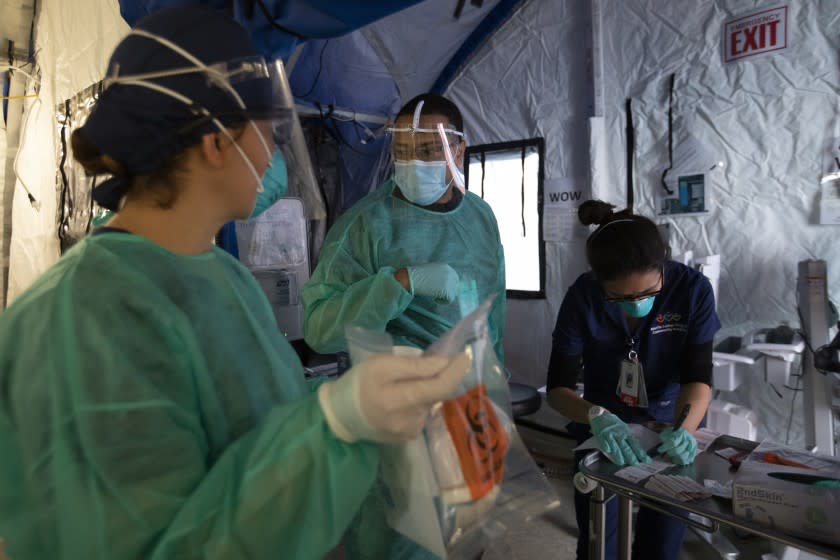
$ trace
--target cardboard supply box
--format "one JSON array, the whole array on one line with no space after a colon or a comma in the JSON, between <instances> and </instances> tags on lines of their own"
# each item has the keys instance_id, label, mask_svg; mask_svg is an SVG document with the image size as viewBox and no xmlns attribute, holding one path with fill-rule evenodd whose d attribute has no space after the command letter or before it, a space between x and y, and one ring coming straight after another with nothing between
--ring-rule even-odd
<instances>
[{"instance_id":1,"label":"cardboard supply box","mask_svg":"<svg viewBox=\"0 0 840 560\"><path fill-rule=\"evenodd\" d=\"M733 510L736 516L798 536L835 545L840 545L840 489L822 488L813 486L814 481L838 477L831 474L823 474L815 470L790 467L750 461L741 464L733 485Z\"/></svg>"}]
</instances>

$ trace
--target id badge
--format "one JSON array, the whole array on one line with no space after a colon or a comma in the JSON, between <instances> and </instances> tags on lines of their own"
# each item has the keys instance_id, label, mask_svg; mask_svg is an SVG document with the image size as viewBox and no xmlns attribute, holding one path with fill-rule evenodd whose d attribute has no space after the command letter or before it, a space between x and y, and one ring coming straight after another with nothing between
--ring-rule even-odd
<instances>
[{"instance_id":1,"label":"id badge","mask_svg":"<svg viewBox=\"0 0 840 560\"><path fill-rule=\"evenodd\" d=\"M616 393L622 402L629 406L644 408L648 407L648 400L645 385L643 369L636 353L631 351L627 358L622 360L619 375L619 379Z\"/></svg>"}]
</instances>

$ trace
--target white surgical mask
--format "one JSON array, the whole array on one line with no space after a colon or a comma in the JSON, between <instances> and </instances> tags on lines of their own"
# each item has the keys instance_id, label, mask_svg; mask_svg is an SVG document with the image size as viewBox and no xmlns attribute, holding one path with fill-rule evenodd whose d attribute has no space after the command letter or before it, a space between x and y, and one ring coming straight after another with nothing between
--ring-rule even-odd
<instances>
[{"instance_id":1,"label":"white surgical mask","mask_svg":"<svg viewBox=\"0 0 840 560\"><path fill-rule=\"evenodd\" d=\"M450 186L446 181L446 174L447 164L443 161L437 161L429 162L417 160L409 161L395 161L395 180L405 198L415 204L422 206L428 206L434 203L442 197Z\"/></svg>"}]
</instances>

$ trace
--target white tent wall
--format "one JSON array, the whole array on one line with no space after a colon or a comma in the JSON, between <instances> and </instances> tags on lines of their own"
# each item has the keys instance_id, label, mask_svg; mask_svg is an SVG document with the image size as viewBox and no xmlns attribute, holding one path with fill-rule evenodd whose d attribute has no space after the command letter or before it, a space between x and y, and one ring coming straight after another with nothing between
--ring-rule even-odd
<instances>
[{"instance_id":1,"label":"white tent wall","mask_svg":"<svg viewBox=\"0 0 840 560\"><path fill-rule=\"evenodd\" d=\"M0 154L2 158L0 162L0 310L4 308L9 271L9 256L12 228L12 205L15 183L14 163L18 150L24 103L24 98L26 83L29 79L23 72L13 71L9 81L9 98L4 117L0 125L3 138Z\"/></svg>"},{"instance_id":2,"label":"white tent wall","mask_svg":"<svg viewBox=\"0 0 840 560\"><path fill-rule=\"evenodd\" d=\"M591 175L594 194L623 208L626 200L624 100L633 97L636 134L635 178L636 212L652 217L662 172L667 166L667 76L676 72L674 146L691 133L723 167L710 173L713 192L711 216L656 220L671 225L674 252L692 250L698 255L722 253L723 266L718 305L724 326L797 324L795 293L797 261L809 257L837 261L836 228L817 225L818 189L828 142L840 135L838 113L840 19L832 3L789 3L789 49L725 65L721 51L723 22L729 17L775 5L757 1L719 0L715 2L652 0L633 2L601 0L594 3L600 40L596 48L602 71L594 93L588 89L592 3L533 0L525 4L472 59L446 92L464 110L469 143L477 144L539 136L546 137L545 183L568 178L585 189ZM567 287L585 268L582 235L572 235L567 242L546 243L547 301L510 300L506 334L506 360L519 380L536 385L543 384L556 312ZM605 147L602 155L590 141L588 118L596 110L605 117L604 136L593 133L593 141ZM830 265L830 285L835 295L840 289L840 267ZM592 173L584 161L592 152ZM597 101L603 110L590 106Z\"/></svg>"},{"instance_id":3,"label":"white tent wall","mask_svg":"<svg viewBox=\"0 0 840 560\"><path fill-rule=\"evenodd\" d=\"M592 113L592 81L588 59L591 30L591 10L589 3L576 0L531 0L523 5L485 44L451 85L446 93L463 111L468 142L473 145L543 136L546 142L544 168L546 184L569 178L576 189L583 191L583 200L589 197L589 117ZM574 225L574 233L564 242L546 242L546 300L508 300L505 334L505 360L515 380L537 386L544 385L556 316L565 291L585 268L584 242L586 229Z\"/></svg>"},{"instance_id":4,"label":"white tent wall","mask_svg":"<svg viewBox=\"0 0 840 560\"><path fill-rule=\"evenodd\" d=\"M12 209L12 228L9 263L9 276L7 292L7 304L11 304L15 298L28 288L37 277L56 261L59 255L59 245L56 233L57 200L56 196L54 138L55 118L51 98L42 93L35 100L27 100L19 149L15 164L16 180ZM26 90L31 95L35 90L31 88Z\"/></svg>"},{"instance_id":5,"label":"white tent wall","mask_svg":"<svg viewBox=\"0 0 840 560\"><path fill-rule=\"evenodd\" d=\"M477 27L488 13L498 4L498 0L486 0L478 7L466 2L458 19L452 18L452 10L455 3L447 0L427 0L368 25L361 30L392 75L397 85L403 102L429 90L434 84L445 64L453 57L469 34Z\"/></svg>"},{"instance_id":6,"label":"white tent wall","mask_svg":"<svg viewBox=\"0 0 840 560\"><path fill-rule=\"evenodd\" d=\"M689 134L699 140L715 161L723 161L726 167L711 172L712 212L705 218L685 217L670 220L672 246L676 253L692 250L699 255L719 253L722 257L722 273L718 295L718 312L729 333L741 336L756 327L774 327L784 320L798 326L796 288L798 261L812 257L828 261L830 291L840 298L840 229L818 225L819 183L827 157L827 145L840 135L838 116L840 21L837 2L788 2L788 49L725 63L721 50L724 20L781 4L751 0L717 0L713 2L658 0L599 0L595 11L601 13L603 81L595 85L604 102L606 161L601 196L622 207L626 198L624 98L632 96L636 138L635 177L636 212L652 216L663 170L668 167L667 137L668 75L676 72L674 143L675 147ZM804 445L802 399L789 389L770 387L759 374L725 399L751 408L759 415L758 436Z\"/></svg>"},{"instance_id":7,"label":"white tent wall","mask_svg":"<svg viewBox=\"0 0 840 560\"><path fill-rule=\"evenodd\" d=\"M623 207L625 196L624 98L633 97L636 133L635 186L637 213L654 216L654 195L661 190L661 174L668 166L667 138L668 76L676 72L674 146L690 133L725 167L711 172L712 214L705 218L671 218L672 242L677 253L692 249L698 255L721 253L722 273L717 309L725 327L750 322L772 327L785 320L798 325L795 290L798 261L808 258L826 259L829 264L829 285L834 294L840 294L840 247L837 227L817 225L818 191L827 143L838 136L840 13L836 2L789 1L788 49L724 64L721 48L725 19L780 4L754 0L718 0L711 2L660 0L600 0L603 56L603 92L608 166L603 197Z\"/></svg>"},{"instance_id":8,"label":"white tent wall","mask_svg":"<svg viewBox=\"0 0 840 560\"><path fill-rule=\"evenodd\" d=\"M26 104L16 168L17 179L12 210L12 229L7 304L11 302L59 257L59 242L56 229L57 207L55 146L56 122L55 105L103 78L109 55L117 43L128 32L128 26L120 15L117 1L75 0L71 2L45 2L39 5L35 29L35 48L41 79L36 98ZM29 83L27 93L36 93L35 84Z\"/></svg>"},{"instance_id":9,"label":"white tent wall","mask_svg":"<svg viewBox=\"0 0 840 560\"><path fill-rule=\"evenodd\" d=\"M5 41L11 41L15 43L15 51L27 52L31 29L31 24L33 16L35 0L4 0L0 6L0 39L5 47Z\"/></svg>"},{"instance_id":10,"label":"white tent wall","mask_svg":"<svg viewBox=\"0 0 840 560\"><path fill-rule=\"evenodd\" d=\"M28 73L33 72L32 65L26 65L27 72L13 71L10 79L9 90L10 99L6 109L5 122L5 152L0 152L5 157L1 160L4 167L0 167L0 216L0 261L2 265L2 278L0 278L0 310L4 306L8 283L10 260L10 248L12 233L12 210L16 179L14 164L18 151L22 125L22 120L25 104L26 85L30 80Z\"/></svg>"},{"instance_id":11,"label":"white tent wall","mask_svg":"<svg viewBox=\"0 0 840 560\"><path fill-rule=\"evenodd\" d=\"M0 65L0 85L9 80L9 99L0 103L5 109L0 108L0 310L4 309L9 267L9 255L12 226L12 203L15 184L13 162L17 152L20 133L20 126L24 103L23 96L28 79L24 73L32 71L32 66L29 62L29 47L34 11L34 0L6 0L0 4L0 45L6 48L12 43L11 62L5 56ZM6 66L23 70L8 71Z\"/></svg>"}]
</instances>

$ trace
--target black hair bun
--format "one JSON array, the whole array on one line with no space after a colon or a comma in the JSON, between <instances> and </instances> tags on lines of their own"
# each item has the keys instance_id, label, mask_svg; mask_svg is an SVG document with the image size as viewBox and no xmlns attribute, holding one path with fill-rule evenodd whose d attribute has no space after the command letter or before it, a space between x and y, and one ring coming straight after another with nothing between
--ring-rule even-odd
<instances>
[{"instance_id":1,"label":"black hair bun","mask_svg":"<svg viewBox=\"0 0 840 560\"><path fill-rule=\"evenodd\" d=\"M605 202L597 200L590 200L581 204L578 211L579 221L585 225L602 225L609 222L614 216L613 209L615 206Z\"/></svg>"}]
</instances>

